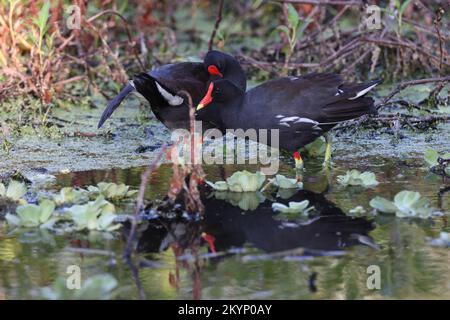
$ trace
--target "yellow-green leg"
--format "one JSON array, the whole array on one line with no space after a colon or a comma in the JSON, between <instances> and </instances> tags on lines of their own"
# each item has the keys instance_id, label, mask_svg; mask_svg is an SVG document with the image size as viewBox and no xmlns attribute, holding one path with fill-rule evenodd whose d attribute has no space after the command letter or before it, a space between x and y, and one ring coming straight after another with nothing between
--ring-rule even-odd
<instances>
[{"instance_id":1,"label":"yellow-green leg","mask_svg":"<svg viewBox=\"0 0 450 320\"><path fill-rule=\"evenodd\" d=\"M327 132L324 136L326 144L325 156L323 164L324 167L327 167L331 162L331 147L332 139L331 137Z\"/></svg>"}]
</instances>

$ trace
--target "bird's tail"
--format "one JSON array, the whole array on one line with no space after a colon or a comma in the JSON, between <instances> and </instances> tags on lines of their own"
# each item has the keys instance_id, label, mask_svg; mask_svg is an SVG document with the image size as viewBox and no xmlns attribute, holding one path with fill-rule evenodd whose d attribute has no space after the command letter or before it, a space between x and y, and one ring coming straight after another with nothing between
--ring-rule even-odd
<instances>
[{"instance_id":1,"label":"bird's tail","mask_svg":"<svg viewBox=\"0 0 450 320\"><path fill-rule=\"evenodd\" d=\"M119 93L119 94L110 101L107 106L102 115L98 124L98 128L100 128L104 123L112 114L126 97L133 91L135 90L132 84L128 83Z\"/></svg>"},{"instance_id":2,"label":"bird's tail","mask_svg":"<svg viewBox=\"0 0 450 320\"><path fill-rule=\"evenodd\" d=\"M358 84L345 84L340 87L339 94L336 101L329 104L324 107L323 110L327 122L340 122L354 119L366 114L376 114L377 110L374 104L374 100L369 97L365 97L363 96L382 81L377 80L368 83Z\"/></svg>"},{"instance_id":3,"label":"bird's tail","mask_svg":"<svg viewBox=\"0 0 450 320\"><path fill-rule=\"evenodd\" d=\"M340 122L349 120L354 119L366 114L376 114L376 109L374 105L374 100L369 97L363 97L353 100L343 100L330 104L323 108L325 114L326 122Z\"/></svg>"}]
</instances>

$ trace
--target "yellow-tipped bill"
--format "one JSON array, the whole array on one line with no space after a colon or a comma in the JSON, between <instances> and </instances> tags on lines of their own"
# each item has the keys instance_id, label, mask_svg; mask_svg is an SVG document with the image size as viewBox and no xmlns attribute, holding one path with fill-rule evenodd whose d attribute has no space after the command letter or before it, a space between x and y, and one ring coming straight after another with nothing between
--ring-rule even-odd
<instances>
[{"instance_id":1,"label":"yellow-tipped bill","mask_svg":"<svg viewBox=\"0 0 450 320\"><path fill-rule=\"evenodd\" d=\"M206 106L212 102L212 93L214 86L213 82L212 81L209 85L207 92L203 98L198 104L196 109L197 111L202 109Z\"/></svg>"}]
</instances>

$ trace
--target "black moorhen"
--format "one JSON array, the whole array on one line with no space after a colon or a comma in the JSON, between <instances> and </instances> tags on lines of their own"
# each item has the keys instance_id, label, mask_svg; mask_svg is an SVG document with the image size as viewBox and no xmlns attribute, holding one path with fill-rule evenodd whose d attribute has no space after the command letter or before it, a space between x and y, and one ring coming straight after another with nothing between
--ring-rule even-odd
<instances>
[{"instance_id":1,"label":"black moorhen","mask_svg":"<svg viewBox=\"0 0 450 320\"><path fill-rule=\"evenodd\" d=\"M222 52L213 50L208 52L205 57L203 63L186 62L164 65L154 70L136 75L120 92L117 96L110 101L104 111L98 124L99 129L120 104L131 92L135 90L144 96L150 103L153 112L158 120L171 130L189 127L189 109L187 98L181 91L187 91L190 95L195 106L204 95L208 87L208 83L213 80L219 78L227 79L232 83L240 90L245 92L246 88L246 75L238 62L232 56ZM206 124L205 129L212 126L212 124Z\"/></svg>"},{"instance_id":2,"label":"black moorhen","mask_svg":"<svg viewBox=\"0 0 450 320\"><path fill-rule=\"evenodd\" d=\"M297 168L302 165L302 160L297 150L322 135L341 122L359 117L363 115L376 113L373 98L363 96L381 82L378 80L366 83L357 83L345 84L340 75L325 73L314 73L297 77L287 77L269 81L252 89L245 93L228 80L219 80L211 82L206 95L197 107L197 118L201 120L209 120L219 124L218 126L223 132L227 129L256 129L257 133L259 129L279 129L279 148L293 152ZM203 107L210 106L204 110L214 108L214 112L203 113ZM328 144L326 159L330 154L330 148Z\"/></svg>"}]
</instances>

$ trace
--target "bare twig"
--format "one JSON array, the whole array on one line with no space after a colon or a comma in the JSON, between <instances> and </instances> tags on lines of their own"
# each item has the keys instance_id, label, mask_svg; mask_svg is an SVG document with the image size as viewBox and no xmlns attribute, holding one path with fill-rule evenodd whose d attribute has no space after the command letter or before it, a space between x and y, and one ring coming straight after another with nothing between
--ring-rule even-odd
<instances>
[{"instance_id":1,"label":"bare twig","mask_svg":"<svg viewBox=\"0 0 450 320\"><path fill-rule=\"evenodd\" d=\"M148 180L152 172L155 170L159 163L167 148L165 143L160 150L156 158L152 162L146 169L143 173L141 177L141 182L134 214L131 224L131 228L128 237L126 248L124 254L125 258L131 256L132 246L139 218L139 214L143 206L146 187L148 183Z\"/></svg>"},{"instance_id":2,"label":"bare twig","mask_svg":"<svg viewBox=\"0 0 450 320\"><path fill-rule=\"evenodd\" d=\"M215 36L218 28L222 19L222 14L224 2L224 0L220 0L219 4L219 8L217 14L215 24L209 41L208 48L209 51L212 50Z\"/></svg>"},{"instance_id":3,"label":"bare twig","mask_svg":"<svg viewBox=\"0 0 450 320\"><path fill-rule=\"evenodd\" d=\"M387 104L388 101L397 94L404 89L409 86L431 83L438 82L436 83L450 81L450 76L446 76L448 77L430 78L429 78L413 80L401 83L396 87L396 89L389 94L378 107L378 108Z\"/></svg>"},{"instance_id":4,"label":"bare twig","mask_svg":"<svg viewBox=\"0 0 450 320\"><path fill-rule=\"evenodd\" d=\"M436 17L434 21L434 25L438 36L439 42L440 61L439 62L439 75L443 74L442 73L443 59L443 39L440 32L441 22L444 11L442 8L439 8L436 13Z\"/></svg>"},{"instance_id":5,"label":"bare twig","mask_svg":"<svg viewBox=\"0 0 450 320\"><path fill-rule=\"evenodd\" d=\"M271 1L287 3L302 4L323 5L342 5L357 6L361 6L363 5L363 1L359 0L329 0L268 0Z\"/></svg>"},{"instance_id":6,"label":"bare twig","mask_svg":"<svg viewBox=\"0 0 450 320\"><path fill-rule=\"evenodd\" d=\"M124 23L126 32L128 37L130 46L139 64L142 69L146 69L143 63L140 58L135 46L135 43L131 35L127 19L117 11L116 10L108 9L110 10L105 10L100 12L86 20L90 23L91 23L98 18L104 15L109 14L115 15L119 17Z\"/></svg>"}]
</instances>

